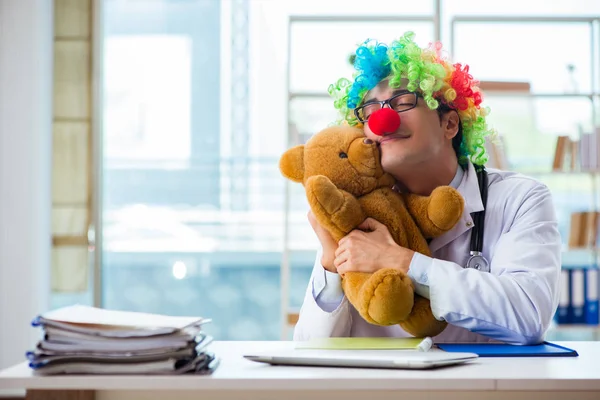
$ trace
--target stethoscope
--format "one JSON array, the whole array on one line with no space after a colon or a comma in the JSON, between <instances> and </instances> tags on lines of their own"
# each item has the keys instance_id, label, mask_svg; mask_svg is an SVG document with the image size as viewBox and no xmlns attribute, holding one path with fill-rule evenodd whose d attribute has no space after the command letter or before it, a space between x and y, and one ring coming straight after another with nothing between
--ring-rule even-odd
<instances>
[{"instance_id":1,"label":"stethoscope","mask_svg":"<svg viewBox=\"0 0 600 400\"><path fill-rule=\"evenodd\" d=\"M483 210L471 214L474 225L474 227L471 232L470 250L469 252L470 256L466 264L465 268L472 268L482 272L490 272L490 265L487 259L483 256L482 252L483 246L484 228L485 212L487 200L488 178L487 172L483 165L475 165L481 198L483 205Z\"/></svg>"}]
</instances>

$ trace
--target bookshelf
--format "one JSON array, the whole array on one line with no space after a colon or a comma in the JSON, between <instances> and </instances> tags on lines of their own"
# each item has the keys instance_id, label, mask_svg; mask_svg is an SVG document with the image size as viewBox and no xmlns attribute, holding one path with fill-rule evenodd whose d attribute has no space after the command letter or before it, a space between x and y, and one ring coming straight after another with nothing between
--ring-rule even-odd
<instances>
[{"instance_id":1,"label":"bookshelf","mask_svg":"<svg viewBox=\"0 0 600 400\"><path fill-rule=\"evenodd\" d=\"M482 81L482 86L486 99L508 98L521 99L521 105L531 104L538 99L560 99L570 102L574 99L583 99L590 102L590 121L583 121L572 131L537 136L539 147L550 146L547 163L539 159L530 166L523 167L510 162L510 147L504 150L509 153L504 161L509 169L537 179L547 184L554 194L556 208L563 244L561 280L561 299L554 323L548 333L548 338L552 340L600 340L599 312L597 302L591 302L588 297L597 299L598 275L598 260L600 249L598 228L600 221L600 197L598 181L600 174L600 124L597 107L598 93L532 93L527 82L494 82L491 86ZM518 143L513 139L512 146L513 151ZM581 127L588 125L587 131Z\"/></svg>"}]
</instances>

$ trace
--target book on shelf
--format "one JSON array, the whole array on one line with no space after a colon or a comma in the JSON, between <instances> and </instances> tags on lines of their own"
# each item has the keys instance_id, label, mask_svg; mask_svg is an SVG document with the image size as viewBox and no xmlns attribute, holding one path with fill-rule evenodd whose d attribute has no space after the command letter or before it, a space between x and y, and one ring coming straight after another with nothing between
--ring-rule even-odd
<instances>
[{"instance_id":1,"label":"book on shelf","mask_svg":"<svg viewBox=\"0 0 600 400\"><path fill-rule=\"evenodd\" d=\"M180 317L134 312L110 310L79 305L62 308L40 315L33 320L32 326L42 328L42 336L35 348L26 354L31 368L39 375L74 374L161 374L168 375L188 373L210 373L217 367L219 359L208 350L213 339L203 331L203 325L211 321L198 317Z\"/></svg>"},{"instance_id":2,"label":"book on shelf","mask_svg":"<svg viewBox=\"0 0 600 400\"><path fill-rule=\"evenodd\" d=\"M568 240L569 248L593 248L597 246L600 217L600 212L596 211L579 211L571 213L570 219L570 228Z\"/></svg>"},{"instance_id":3,"label":"book on shelf","mask_svg":"<svg viewBox=\"0 0 600 400\"><path fill-rule=\"evenodd\" d=\"M578 140L565 135L557 136L552 169L555 171L571 172L578 171L596 171L600 170L600 127L595 127L593 132L589 133L581 132Z\"/></svg>"},{"instance_id":4,"label":"book on shelf","mask_svg":"<svg viewBox=\"0 0 600 400\"><path fill-rule=\"evenodd\" d=\"M582 131L580 140L581 144L580 148L581 158L581 170L589 170L596 171L600 169L600 160L598 155L600 154L600 126L594 128L594 132L584 133Z\"/></svg>"},{"instance_id":5,"label":"book on shelf","mask_svg":"<svg viewBox=\"0 0 600 400\"><path fill-rule=\"evenodd\" d=\"M580 142L567 136L562 135L557 137L552 169L555 171L574 171L578 169L579 151Z\"/></svg>"}]
</instances>

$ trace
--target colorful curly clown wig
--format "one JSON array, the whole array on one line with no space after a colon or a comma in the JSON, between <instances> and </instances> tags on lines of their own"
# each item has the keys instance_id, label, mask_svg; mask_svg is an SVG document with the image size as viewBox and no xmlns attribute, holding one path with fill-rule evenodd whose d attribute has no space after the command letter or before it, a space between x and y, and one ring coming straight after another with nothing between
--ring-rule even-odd
<instances>
[{"instance_id":1,"label":"colorful curly clown wig","mask_svg":"<svg viewBox=\"0 0 600 400\"><path fill-rule=\"evenodd\" d=\"M469 160L475 164L484 164L487 160L485 145L485 136L494 133L487 128L486 117L490 110L481 107L482 97L478 84L469 73L469 67L458 63L453 64L442 56L442 46L439 42L422 49L414 41L414 32L408 32L389 46L369 39L357 48L354 63L355 72L353 76L353 82L345 78L340 79L329 87L329 94L334 98L334 107L340 112L341 120L337 123L346 123L353 126L360 125L360 121L355 116L353 110L361 104L367 92L384 79L388 79L389 87L397 88L405 81L407 90L420 93L430 109L439 111L456 110L460 118L462 134L456 136L460 143L453 143L460 163L464 165Z\"/></svg>"}]
</instances>

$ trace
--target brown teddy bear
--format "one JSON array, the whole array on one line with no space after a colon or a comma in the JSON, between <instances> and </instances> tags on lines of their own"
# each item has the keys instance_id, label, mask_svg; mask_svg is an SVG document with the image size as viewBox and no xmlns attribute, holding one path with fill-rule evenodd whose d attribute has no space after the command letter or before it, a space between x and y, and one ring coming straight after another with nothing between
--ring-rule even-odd
<instances>
[{"instance_id":1,"label":"brown teddy bear","mask_svg":"<svg viewBox=\"0 0 600 400\"><path fill-rule=\"evenodd\" d=\"M319 223L338 241L362 223L369 216L387 226L396 243L420 253L430 255L427 239L436 237L450 230L459 220L465 203L459 192L448 186L439 187L429 196L396 193L393 189L394 178L382 170L377 144L366 138L361 129L348 126L334 126L325 129L310 138L306 144L293 147L282 155L279 165L281 172L286 178L304 185L309 205ZM342 277L342 287L347 298L365 320L375 325L390 325L399 324L404 330L417 337L434 336L442 332L448 323L434 319L428 299L415 294L412 282L406 274L395 268L386 268L373 273L349 272Z\"/></svg>"}]
</instances>

